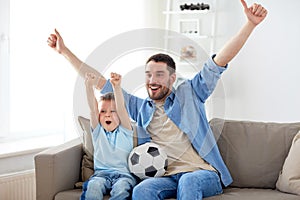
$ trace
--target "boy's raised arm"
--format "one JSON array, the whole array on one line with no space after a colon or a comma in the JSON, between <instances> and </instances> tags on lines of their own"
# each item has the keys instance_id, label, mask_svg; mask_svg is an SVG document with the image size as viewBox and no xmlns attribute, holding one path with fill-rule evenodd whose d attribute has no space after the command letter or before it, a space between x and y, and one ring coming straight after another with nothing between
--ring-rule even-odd
<instances>
[{"instance_id":1,"label":"boy's raised arm","mask_svg":"<svg viewBox=\"0 0 300 200\"><path fill-rule=\"evenodd\" d=\"M99 113L98 104L96 98L94 94L94 85L97 80L96 81L96 76L92 73L87 73L85 77L86 77L85 81L86 89L86 93L88 104L90 111L90 123L92 128L95 129L99 123Z\"/></svg>"},{"instance_id":2,"label":"boy's raised arm","mask_svg":"<svg viewBox=\"0 0 300 200\"><path fill-rule=\"evenodd\" d=\"M125 106L124 98L121 86L121 75L120 75L116 73L111 73L111 77L110 81L113 87L115 99L116 107L119 118L122 126L127 129L132 130L131 121L128 113Z\"/></svg>"}]
</instances>

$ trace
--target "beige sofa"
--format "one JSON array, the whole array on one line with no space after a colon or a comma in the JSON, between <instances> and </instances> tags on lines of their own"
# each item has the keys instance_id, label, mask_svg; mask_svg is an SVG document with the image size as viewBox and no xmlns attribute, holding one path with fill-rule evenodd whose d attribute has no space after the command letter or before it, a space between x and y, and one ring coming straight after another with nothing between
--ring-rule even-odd
<instances>
[{"instance_id":1,"label":"beige sofa","mask_svg":"<svg viewBox=\"0 0 300 200\"><path fill-rule=\"evenodd\" d=\"M224 193L213 197L205 198L205 200L295 200L299 200L300 196L281 192L276 189L276 184L278 177L290 148L293 138L300 129L300 123L270 123L256 122L213 119L210 123L218 143L219 148L223 158L230 171L234 181L230 186L224 189ZM36 192L37 200L78 200L81 193L81 189L74 189L75 182L80 181L81 167L81 162L83 154L81 140L77 139L49 149L40 153L35 156L36 184Z\"/></svg>"}]
</instances>

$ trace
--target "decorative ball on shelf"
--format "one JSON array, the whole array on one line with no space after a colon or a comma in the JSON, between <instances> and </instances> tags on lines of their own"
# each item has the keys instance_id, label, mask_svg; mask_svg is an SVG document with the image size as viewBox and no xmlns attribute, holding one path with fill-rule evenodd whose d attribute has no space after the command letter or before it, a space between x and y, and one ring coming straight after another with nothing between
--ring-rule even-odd
<instances>
[{"instance_id":1,"label":"decorative ball on shelf","mask_svg":"<svg viewBox=\"0 0 300 200\"><path fill-rule=\"evenodd\" d=\"M189 8L190 7L186 4L182 4L184 5L180 5L180 9L183 11L184 10L188 10Z\"/></svg>"},{"instance_id":2,"label":"decorative ball on shelf","mask_svg":"<svg viewBox=\"0 0 300 200\"><path fill-rule=\"evenodd\" d=\"M138 146L133 149L129 155L128 159L129 169L131 173L132 173L141 179L144 179L150 177L159 177L164 175L167 169L168 164L167 155L160 147L160 146L154 143L150 142L146 143Z\"/></svg>"},{"instance_id":3,"label":"decorative ball on shelf","mask_svg":"<svg viewBox=\"0 0 300 200\"><path fill-rule=\"evenodd\" d=\"M209 4L200 3L202 4L199 5L198 3L199 8L200 6L200 10L205 10L205 9L209 10L210 8Z\"/></svg>"}]
</instances>

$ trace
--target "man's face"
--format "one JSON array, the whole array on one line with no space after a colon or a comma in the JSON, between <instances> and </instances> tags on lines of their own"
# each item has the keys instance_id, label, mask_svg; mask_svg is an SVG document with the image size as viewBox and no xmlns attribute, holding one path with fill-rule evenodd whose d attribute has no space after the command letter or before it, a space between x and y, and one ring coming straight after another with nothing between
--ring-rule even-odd
<instances>
[{"instance_id":1,"label":"man's face","mask_svg":"<svg viewBox=\"0 0 300 200\"><path fill-rule=\"evenodd\" d=\"M151 61L147 63L145 71L145 76L146 88L149 96L152 100L157 101L164 101L166 98L170 93L172 89L173 83L175 82L176 78L176 76L174 72L171 76L169 70L168 72L168 67L166 63L160 62Z\"/></svg>"},{"instance_id":2,"label":"man's face","mask_svg":"<svg viewBox=\"0 0 300 200\"><path fill-rule=\"evenodd\" d=\"M120 123L120 121L118 115L116 111L116 107L115 102L114 100L102 100L99 104L99 120L101 125L106 131L110 132L116 129Z\"/></svg>"}]
</instances>

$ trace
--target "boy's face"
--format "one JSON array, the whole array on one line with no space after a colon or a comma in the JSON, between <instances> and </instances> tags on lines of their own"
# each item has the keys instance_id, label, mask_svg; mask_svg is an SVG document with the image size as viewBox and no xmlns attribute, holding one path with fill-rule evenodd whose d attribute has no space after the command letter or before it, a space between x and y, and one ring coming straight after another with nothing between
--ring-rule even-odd
<instances>
[{"instance_id":1,"label":"boy's face","mask_svg":"<svg viewBox=\"0 0 300 200\"><path fill-rule=\"evenodd\" d=\"M120 122L118 115L116 111L116 107L115 102L114 100L103 100L99 102L99 120L101 125L106 131L110 132L114 130L119 126Z\"/></svg>"},{"instance_id":2,"label":"boy's face","mask_svg":"<svg viewBox=\"0 0 300 200\"><path fill-rule=\"evenodd\" d=\"M147 63L145 71L145 77L146 87L149 97L155 101L164 101L167 96L168 96L172 89L173 83L175 82L176 78L176 77L175 73L171 74L171 76L169 70L168 72L168 67L166 63L160 62L151 61Z\"/></svg>"}]
</instances>

